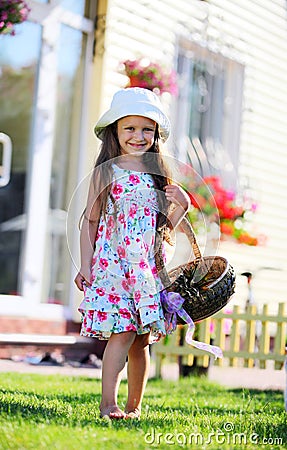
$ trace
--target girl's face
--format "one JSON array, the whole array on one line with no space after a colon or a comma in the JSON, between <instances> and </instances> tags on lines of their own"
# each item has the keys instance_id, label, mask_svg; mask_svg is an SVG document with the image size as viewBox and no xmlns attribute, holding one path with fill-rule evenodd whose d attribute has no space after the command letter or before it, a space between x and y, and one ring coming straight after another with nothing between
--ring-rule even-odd
<instances>
[{"instance_id":1,"label":"girl's face","mask_svg":"<svg viewBox=\"0 0 287 450\"><path fill-rule=\"evenodd\" d=\"M150 149L154 142L155 133L156 129L156 122L148 118L141 116L127 116L123 118L118 120L117 127L118 138L121 149L121 153L124 154L136 155L139 156L146 152Z\"/></svg>"}]
</instances>

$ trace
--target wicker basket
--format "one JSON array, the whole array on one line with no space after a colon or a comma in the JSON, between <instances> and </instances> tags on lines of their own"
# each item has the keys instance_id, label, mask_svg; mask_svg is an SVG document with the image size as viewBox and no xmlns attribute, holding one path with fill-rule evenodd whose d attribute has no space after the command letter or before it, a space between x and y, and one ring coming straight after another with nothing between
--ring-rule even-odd
<instances>
[{"instance_id":1,"label":"wicker basket","mask_svg":"<svg viewBox=\"0 0 287 450\"><path fill-rule=\"evenodd\" d=\"M188 219L184 218L181 224L192 246L195 257L195 259L185 264L179 266L167 272L164 264L160 245L155 257L158 271L165 288L169 292L178 292L184 299L183 308L195 323L211 316L223 308L227 304L235 290L235 273L233 268L226 259L220 256L210 256L202 257L193 229ZM179 317L178 318L178 323L184 323Z\"/></svg>"}]
</instances>

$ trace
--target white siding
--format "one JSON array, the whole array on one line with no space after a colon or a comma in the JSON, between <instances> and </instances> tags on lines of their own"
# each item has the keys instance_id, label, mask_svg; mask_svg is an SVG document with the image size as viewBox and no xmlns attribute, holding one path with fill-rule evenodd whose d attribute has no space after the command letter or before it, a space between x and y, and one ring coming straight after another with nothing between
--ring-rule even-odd
<instances>
[{"instance_id":1,"label":"white siding","mask_svg":"<svg viewBox=\"0 0 287 450\"><path fill-rule=\"evenodd\" d=\"M127 78L118 73L119 62L128 58L146 56L172 67L176 56L176 45L178 37L184 35L204 44L211 49L239 61L245 65L244 98L242 118L239 173L242 178L248 178L258 200L259 208L253 219L255 228L268 236L267 245L260 247L252 247L224 242L219 251L229 257L239 274L245 270L255 271L254 286L254 295L257 303L286 301L286 292L285 283L287 264L287 243L286 234L287 213L286 202L287 180L287 85L286 81L287 65L286 39L287 35L287 13L285 0L211 0L204 2L193 0L124 0L110 0L108 12L105 47L105 72L102 110L108 106L112 95L119 87L124 87ZM238 291L234 299L236 303L244 301L247 295L245 278L238 276ZM166 107L171 105L172 99L165 96ZM276 270L266 270L262 267L270 267Z\"/></svg>"}]
</instances>

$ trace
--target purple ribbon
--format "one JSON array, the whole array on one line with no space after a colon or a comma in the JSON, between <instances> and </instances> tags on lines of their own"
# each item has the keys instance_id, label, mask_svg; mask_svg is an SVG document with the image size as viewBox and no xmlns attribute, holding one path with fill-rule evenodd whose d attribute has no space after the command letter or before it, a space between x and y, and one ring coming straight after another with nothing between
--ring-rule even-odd
<instances>
[{"instance_id":1,"label":"purple ribbon","mask_svg":"<svg viewBox=\"0 0 287 450\"><path fill-rule=\"evenodd\" d=\"M215 359L224 357L222 351L219 347L204 343L193 339L193 335L195 330L195 325L193 321L183 308L183 304L185 300L179 294L175 292L168 292L164 290L161 293L161 300L165 313L165 317L169 326L168 331L175 331L177 324L177 315L188 324L188 328L185 339L188 344L197 348L208 352L214 355Z\"/></svg>"}]
</instances>

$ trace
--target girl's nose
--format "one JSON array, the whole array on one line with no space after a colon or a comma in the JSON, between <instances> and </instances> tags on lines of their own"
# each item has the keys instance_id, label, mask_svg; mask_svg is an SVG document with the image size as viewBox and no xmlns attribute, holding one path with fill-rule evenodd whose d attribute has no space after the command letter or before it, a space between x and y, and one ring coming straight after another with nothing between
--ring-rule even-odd
<instances>
[{"instance_id":1,"label":"girl's nose","mask_svg":"<svg viewBox=\"0 0 287 450\"><path fill-rule=\"evenodd\" d=\"M135 134L134 135L136 139L136 140L140 141L144 140L144 134L143 130L135 130Z\"/></svg>"}]
</instances>

